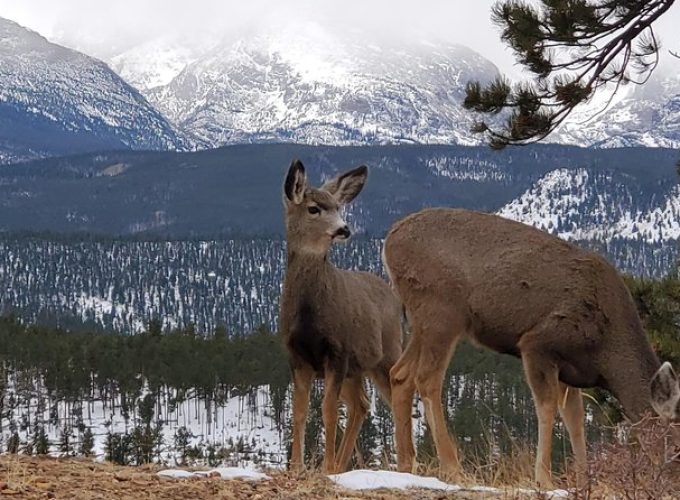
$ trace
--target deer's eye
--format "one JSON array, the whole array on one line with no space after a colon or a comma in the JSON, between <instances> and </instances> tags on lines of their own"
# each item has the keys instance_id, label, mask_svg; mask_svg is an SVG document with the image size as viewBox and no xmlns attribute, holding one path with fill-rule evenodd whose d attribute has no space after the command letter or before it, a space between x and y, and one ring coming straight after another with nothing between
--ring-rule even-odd
<instances>
[{"instance_id":1,"label":"deer's eye","mask_svg":"<svg viewBox=\"0 0 680 500\"><path fill-rule=\"evenodd\" d=\"M319 214L321 210L320 209L319 207L315 206L309 206L308 208L308 212L313 215Z\"/></svg>"}]
</instances>

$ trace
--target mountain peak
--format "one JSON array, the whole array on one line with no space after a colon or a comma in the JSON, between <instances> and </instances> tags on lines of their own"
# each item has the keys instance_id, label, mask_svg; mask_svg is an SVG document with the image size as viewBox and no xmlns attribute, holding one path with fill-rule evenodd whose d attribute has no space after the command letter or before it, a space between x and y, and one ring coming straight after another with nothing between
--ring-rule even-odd
<instances>
[{"instance_id":1,"label":"mountain peak","mask_svg":"<svg viewBox=\"0 0 680 500\"><path fill-rule=\"evenodd\" d=\"M142 89L149 100L180 128L197 137L203 146L212 147L242 142L296 142L312 144L443 143L476 144L481 139L468 131L475 118L462 107L465 85L470 79L490 80L498 74L497 67L467 47L434 41L414 40L397 42L372 38L358 31L334 32L314 23L301 23L278 30L264 30L226 37L196 57L184 58L185 66L167 85L144 85ZM135 68L140 76L128 75L132 81L155 81L143 71L150 66L134 64L131 57L120 56L115 62L116 67ZM183 59L168 51L167 61ZM164 71L153 70L158 76Z\"/></svg>"},{"instance_id":2,"label":"mountain peak","mask_svg":"<svg viewBox=\"0 0 680 500\"><path fill-rule=\"evenodd\" d=\"M0 163L50 155L107 149L174 149L182 146L183 140L169 123L133 88L127 84L104 63L81 53L50 42L40 35L6 19L0 19L0 138Z\"/></svg>"}]
</instances>

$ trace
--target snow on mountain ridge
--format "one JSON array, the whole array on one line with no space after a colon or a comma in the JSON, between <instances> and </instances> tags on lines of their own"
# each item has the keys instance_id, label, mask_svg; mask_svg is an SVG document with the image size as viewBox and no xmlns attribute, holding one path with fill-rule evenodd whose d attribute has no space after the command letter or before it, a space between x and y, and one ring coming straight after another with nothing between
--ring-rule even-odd
<instances>
[{"instance_id":1,"label":"snow on mountain ridge","mask_svg":"<svg viewBox=\"0 0 680 500\"><path fill-rule=\"evenodd\" d=\"M641 240L651 243L680 239L680 186L674 185L663 198L651 201L647 206L635 206L632 202L635 196L621 183L618 189L602 189L603 184L616 185L615 179L607 172L594 174L584 169L557 169L549 172L537 181L532 187L497 211L498 215L529 224L569 240L591 240L606 241L615 237L630 240Z\"/></svg>"},{"instance_id":2,"label":"snow on mountain ridge","mask_svg":"<svg viewBox=\"0 0 680 500\"><path fill-rule=\"evenodd\" d=\"M79 52L51 43L42 36L11 21L0 18L0 146L3 151L1 156L9 161L43 156L101 149L175 149L183 146L184 141L165 118L142 97L137 90L127 84L104 63Z\"/></svg>"},{"instance_id":3,"label":"snow on mountain ridge","mask_svg":"<svg viewBox=\"0 0 680 500\"><path fill-rule=\"evenodd\" d=\"M247 33L231 34L221 40L203 41L199 50L170 40L151 42L115 57L111 64L139 88L173 123L198 138L203 147L246 142L294 142L335 145L402 143L438 143L479 144L483 137L469 132L471 124L479 117L461 108L466 83L471 80L487 81L499 74L493 64L468 48L451 44L406 37L400 42L377 40L362 32L336 32L310 21ZM674 72L658 70L645 86L623 85L612 98L611 90L601 89L590 102L578 108L564 125L547 139L551 142L592 147L623 147L627 146L680 147L680 80Z\"/></svg>"},{"instance_id":4,"label":"snow on mountain ridge","mask_svg":"<svg viewBox=\"0 0 680 500\"><path fill-rule=\"evenodd\" d=\"M634 213L626 212L625 217L621 218L616 226L612 228L609 234L630 239L644 239L648 241L663 241L680 239L680 186L675 186L670 194L663 203L646 212L637 211Z\"/></svg>"},{"instance_id":5,"label":"snow on mountain ridge","mask_svg":"<svg viewBox=\"0 0 680 500\"><path fill-rule=\"evenodd\" d=\"M479 144L480 137L469 132L475 117L462 108L465 83L471 79L489 80L498 74L494 65L469 49L457 45L422 42L385 43L365 40L358 36L338 35L313 24L305 24L303 28L261 33L222 42L190 64L167 85L146 90L147 97L177 126L198 138L205 147L247 142L291 142L338 145L396 143L438 143Z\"/></svg>"},{"instance_id":6,"label":"snow on mountain ridge","mask_svg":"<svg viewBox=\"0 0 680 500\"><path fill-rule=\"evenodd\" d=\"M202 41L182 42L165 37L153 40L134 47L109 59L110 66L125 80L144 94L153 88L169 84L187 65L198 59L201 53L209 49L213 44L209 41Z\"/></svg>"},{"instance_id":7,"label":"snow on mountain ridge","mask_svg":"<svg viewBox=\"0 0 680 500\"><path fill-rule=\"evenodd\" d=\"M680 148L680 75L665 68L658 68L644 85L636 85L632 83L618 87L614 93L615 85L609 85L601 89L586 103L575 110L567 120L548 140L554 142L589 147L601 147L606 148L638 146Z\"/></svg>"}]
</instances>

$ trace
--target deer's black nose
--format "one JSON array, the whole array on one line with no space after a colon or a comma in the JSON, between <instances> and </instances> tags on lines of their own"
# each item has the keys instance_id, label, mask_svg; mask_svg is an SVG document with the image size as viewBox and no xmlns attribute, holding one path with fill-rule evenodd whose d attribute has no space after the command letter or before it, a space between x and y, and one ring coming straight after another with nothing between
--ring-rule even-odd
<instances>
[{"instance_id":1,"label":"deer's black nose","mask_svg":"<svg viewBox=\"0 0 680 500\"><path fill-rule=\"evenodd\" d=\"M351 236L351 232L348 226L346 225L337 230L335 234L335 237L341 237L345 239L349 238Z\"/></svg>"}]
</instances>

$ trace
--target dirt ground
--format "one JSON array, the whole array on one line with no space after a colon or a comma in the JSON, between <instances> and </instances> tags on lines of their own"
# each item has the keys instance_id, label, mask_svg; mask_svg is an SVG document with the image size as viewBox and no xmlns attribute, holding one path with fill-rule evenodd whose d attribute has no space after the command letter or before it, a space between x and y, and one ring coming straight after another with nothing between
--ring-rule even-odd
<instances>
[{"instance_id":1,"label":"dirt ground","mask_svg":"<svg viewBox=\"0 0 680 500\"><path fill-rule=\"evenodd\" d=\"M440 492L424 491L393 492L389 491L355 492L342 489L321 475L298 476L280 472L269 473L271 480L254 482L238 480L224 480L218 477L179 479L162 478L157 475L158 466L124 467L78 459L66 459L29 457L18 455L1 455L0 460L0 498L45 499L114 499L118 500L139 499L251 499L255 500L288 499L410 499L431 500L448 498L476 500L499 497L489 495L466 493L444 494ZM510 493L500 498L519 498Z\"/></svg>"}]
</instances>

